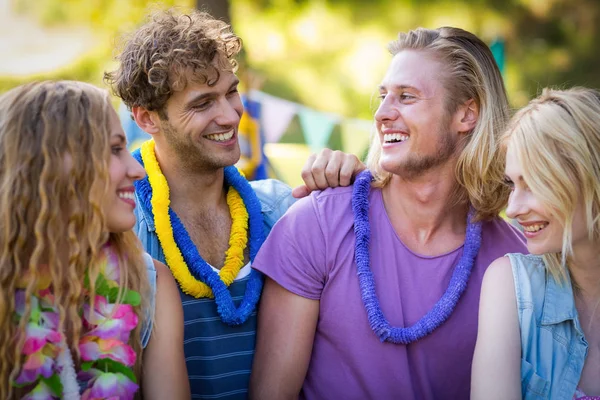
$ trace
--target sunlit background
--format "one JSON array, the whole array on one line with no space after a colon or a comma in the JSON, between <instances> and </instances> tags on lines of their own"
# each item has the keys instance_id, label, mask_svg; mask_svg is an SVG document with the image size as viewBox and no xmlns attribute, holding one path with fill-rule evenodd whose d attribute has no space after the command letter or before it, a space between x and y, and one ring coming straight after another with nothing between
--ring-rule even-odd
<instances>
[{"instance_id":1,"label":"sunlit background","mask_svg":"<svg viewBox=\"0 0 600 400\"><path fill-rule=\"evenodd\" d=\"M448 25L464 28L478 35L492 47L502 69L511 104L515 108L522 106L545 86L566 87L576 85L600 87L600 0L469 0L457 1L423 0L223 0L203 1L175 0L156 2L137 0L0 0L0 93L30 80L51 79L77 79L103 86L102 73L115 68L112 58L120 37L136 28L150 11L176 6L184 9L203 8L232 23L234 30L245 42L240 75L243 82L246 102L253 111L242 125L257 138L248 137L243 147L251 170L261 164L268 175L278 177L293 185L299 182L299 169L308 155L324 146L345 150L363 157L368 144L368 136L376 103L373 94L390 60L385 46L400 32L421 26L432 28ZM120 109L126 129L133 129L125 111L115 98L115 108Z\"/></svg>"}]
</instances>

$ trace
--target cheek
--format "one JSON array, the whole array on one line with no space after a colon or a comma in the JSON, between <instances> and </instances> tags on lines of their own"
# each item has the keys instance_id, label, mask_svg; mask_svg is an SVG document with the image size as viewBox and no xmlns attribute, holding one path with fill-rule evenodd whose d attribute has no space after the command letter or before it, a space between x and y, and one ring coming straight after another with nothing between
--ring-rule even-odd
<instances>
[{"instance_id":1,"label":"cheek","mask_svg":"<svg viewBox=\"0 0 600 400\"><path fill-rule=\"evenodd\" d=\"M123 180L126 175L126 165L119 159L113 155L109 166L109 174L110 182L112 187L118 186L121 181Z\"/></svg>"}]
</instances>

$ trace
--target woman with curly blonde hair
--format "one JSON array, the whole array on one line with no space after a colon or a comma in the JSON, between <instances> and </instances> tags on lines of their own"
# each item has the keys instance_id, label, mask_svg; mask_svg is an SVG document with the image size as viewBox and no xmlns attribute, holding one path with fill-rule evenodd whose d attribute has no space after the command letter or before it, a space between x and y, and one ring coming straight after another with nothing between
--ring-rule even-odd
<instances>
[{"instance_id":1,"label":"woman with curly blonde hair","mask_svg":"<svg viewBox=\"0 0 600 400\"><path fill-rule=\"evenodd\" d=\"M474 358L471 395L473 399L600 399L600 186L600 91L575 87L569 90L544 90L540 96L515 115L504 138L506 156L505 179L511 193L506 214L522 226L531 255L511 254L496 260L486 272L482 286L477 344Z\"/></svg>"},{"instance_id":2,"label":"woman with curly blonde hair","mask_svg":"<svg viewBox=\"0 0 600 400\"><path fill-rule=\"evenodd\" d=\"M142 393L145 399L190 398L182 344L182 312L176 286L166 267L145 254L131 229L135 222L134 181L145 176L144 170L126 150L125 136L106 92L85 83L64 81L33 83L16 88L0 96L0 398L64 399L112 398L131 399Z\"/></svg>"}]
</instances>

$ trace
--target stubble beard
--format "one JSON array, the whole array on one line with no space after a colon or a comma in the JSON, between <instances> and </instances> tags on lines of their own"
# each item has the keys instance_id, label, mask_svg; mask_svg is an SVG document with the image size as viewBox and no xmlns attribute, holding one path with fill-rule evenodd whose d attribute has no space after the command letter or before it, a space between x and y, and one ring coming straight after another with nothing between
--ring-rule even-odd
<instances>
[{"instance_id":1,"label":"stubble beard","mask_svg":"<svg viewBox=\"0 0 600 400\"><path fill-rule=\"evenodd\" d=\"M178 160L178 164L187 170L201 172L213 172L231 165L220 161L214 157L207 155L208 149L203 149L199 146L196 146L191 138L181 138L179 134L169 122L163 125L163 134L167 143Z\"/></svg>"},{"instance_id":2,"label":"stubble beard","mask_svg":"<svg viewBox=\"0 0 600 400\"><path fill-rule=\"evenodd\" d=\"M400 166L396 174L407 180L412 180L424 175L432 170L445 164L455 155L457 147L457 140L450 132L439 134L440 139L437 143L437 148L434 154L422 155L409 155L407 160Z\"/></svg>"}]
</instances>

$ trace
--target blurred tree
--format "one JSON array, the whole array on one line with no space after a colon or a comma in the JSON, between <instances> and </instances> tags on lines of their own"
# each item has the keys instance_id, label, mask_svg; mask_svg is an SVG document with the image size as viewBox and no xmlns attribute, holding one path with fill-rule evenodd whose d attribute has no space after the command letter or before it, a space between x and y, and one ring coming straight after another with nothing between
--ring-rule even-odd
<instances>
[{"instance_id":1,"label":"blurred tree","mask_svg":"<svg viewBox=\"0 0 600 400\"><path fill-rule=\"evenodd\" d=\"M453 25L472 31L489 43L499 38L505 43L505 80L512 104L518 108L543 87L549 85L582 85L600 87L600 75L596 72L600 61L600 0L372 0L368 2L358 0L161 0L160 8L175 6L207 8L217 17L232 21L235 31L243 38L247 61L258 76L265 77L263 90L280 97L299 102L320 110L335 112L351 117L371 118L374 105L372 95L389 62L385 46L398 32L421 26L433 28L445 25ZM45 26L70 24L89 27L98 36L100 44L81 56L81 60L65 69L44 76L100 81L101 72L108 68L115 37L132 30L140 23L150 8L148 0L12 0L15 10L34 18ZM0 90L21 82L25 77L0 78Z\"/></svg>"},{"instance_id":2,"label":"blurred tree","mask_svg":"<svg viewBox=\"0 0 600 400\"><path fill-rule=\"evenodd\" d=\"M220 19L228 23L232 22L231 21L230 12L230 0L197 0L196 4L196 8L200 10L207 11L216 18Z\"/></svg>"}]
</instances>

